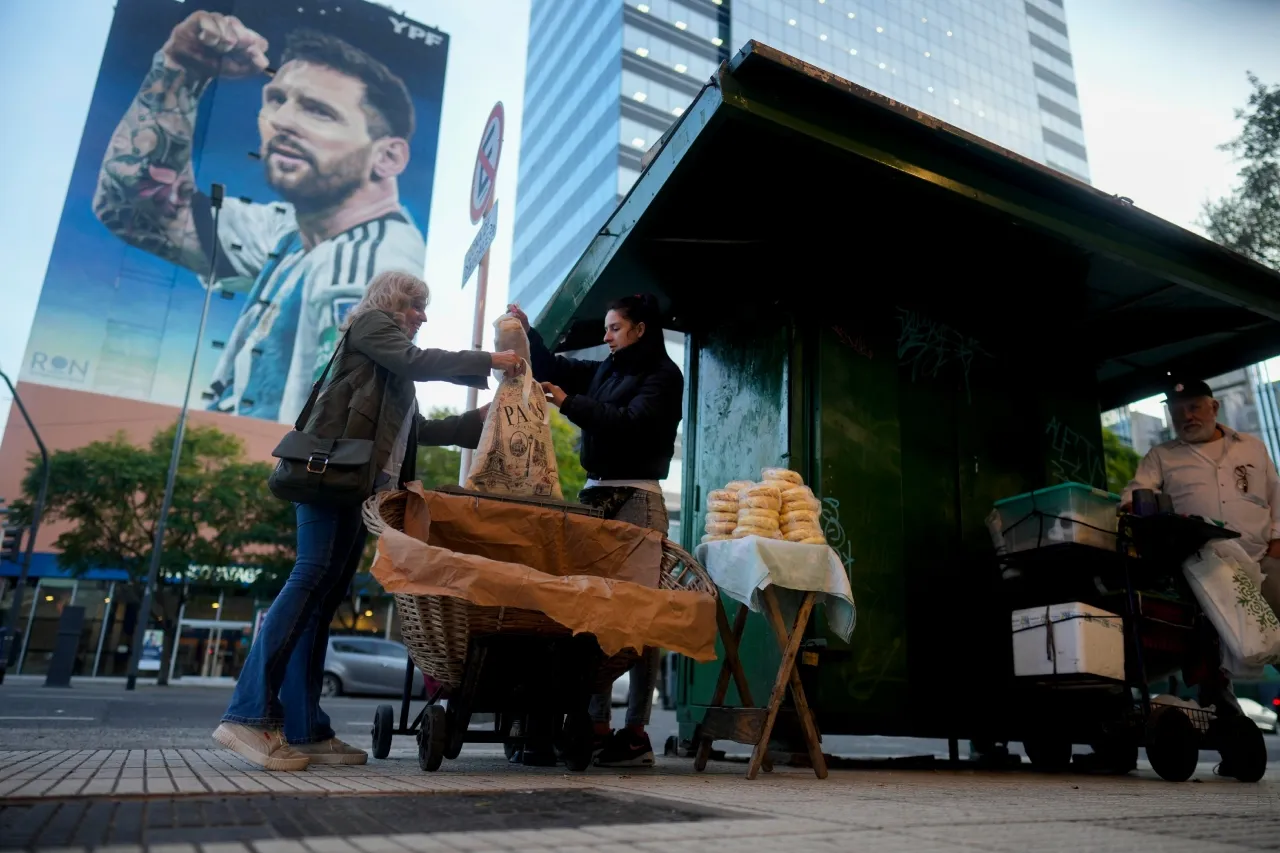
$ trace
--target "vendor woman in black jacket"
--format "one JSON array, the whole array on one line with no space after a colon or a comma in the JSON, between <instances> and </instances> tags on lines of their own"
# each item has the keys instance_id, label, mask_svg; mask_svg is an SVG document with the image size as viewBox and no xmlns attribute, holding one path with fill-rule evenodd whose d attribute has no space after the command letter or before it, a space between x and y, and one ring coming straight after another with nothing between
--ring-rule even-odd
<instances>
[{"instance_id":1,"label":"vendor woman in black jacket","mask_svg":"<svg viewBox=\"0 0 1280 853\"><path fill-rule=\"evenodd\" d=\"M603 509L605 516L667 533L669 521L659 481L668 476L683 406L683 375L666 352L657 300L648 294L622 298L611 306L604 319L604 339L612 354L602 362L572 359L552 354L517 304L508 306L508 311L520 319L529 334L533 373L554 405L582 431L580 459L589 476L579 501ZM652 767L655 757L646 731L658 672L659 649L647 647L631 670L625 729L610 731L611 696L599 695L592 698L591 711L597 734L597 767Z\"/></svg>"}]
</instances>

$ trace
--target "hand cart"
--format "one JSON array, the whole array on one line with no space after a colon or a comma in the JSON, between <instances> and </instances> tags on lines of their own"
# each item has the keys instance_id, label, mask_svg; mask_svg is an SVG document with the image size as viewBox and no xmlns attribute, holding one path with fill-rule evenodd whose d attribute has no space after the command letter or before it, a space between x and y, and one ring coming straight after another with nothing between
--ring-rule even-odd
<instances>
[{"instance_id":1,"label":"hand cart","mask_svg":"<svg viewBox=\"0 0 1280 853\"><path fill-rule=\"evenodd\" d=\"M612 683L638 659L632 649L606 658L593 637L573 633L540 612L475 605L462 599L443 596L397 594L394 598L402 623L402 636L409 653L398 724L391 704L377 707L372 732L374 758L387 758L394 735L415 736L422 770L437 771L445 758L456 759L466 743L502 743L508 758L526 746L558 750L570 771L585 771L592 759L593 730L587 711L591 694L609 694ZM715 596L715 587L699 563L675 544L664 538L660 579L662 588L698 591ZM403 529L407 492L380 493L365 506L365 524L375 536L389 527ZM554 509L601 519L599 509L559 501L473 492L456 487L442 487L436 492ZM423 709L409 722L415 667L437 682ZM492 731L471 731L470 720L474 713L494 713L495 721Z\"/></svg>"},{"instance_id":2,"label":"hand cart","mask_svg":"<svg viewBox=\"0 0 1280 853\"><path fill-rule=\"evenodd\" d=\"M1083 675L1019 679L1020 707L1040 722L1022 725L1022 743L1034 768L1058 773L1071 767L1073 743L1089 743L1095 751L1084 763L1105 772L1126 773L1136 768L1139 747L1145 747L1154 771L1168 781L1186 781L1194 774L1201 749L1219 751L1223 757L1220 773L1254 783L1266 772L1266 745L1256 724L1243 715L1220 716L1211 710L1151 698L1150 682L1187 669L1199 653L1202 668L1217 674L1216 636L1183 578L1181 567L1186 558L1213 539L1236 538L1239 534L1197 519L1167 513L1145 517L1121 515L1114 551L1071 542L1049 544L1002 556L1007 602L1013 610L1076 600L1121 614L1126 655L1123 683Z\"/></svg>"}]
</instances>

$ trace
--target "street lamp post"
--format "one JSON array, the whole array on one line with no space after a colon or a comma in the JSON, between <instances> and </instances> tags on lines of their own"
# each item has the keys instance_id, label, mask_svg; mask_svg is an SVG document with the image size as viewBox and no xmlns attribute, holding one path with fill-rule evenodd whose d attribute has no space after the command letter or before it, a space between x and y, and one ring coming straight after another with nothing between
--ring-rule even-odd
<instances>
[{"instance_id":1,"label":"street lamp post","mask_svg":"<svg viewBox=\"0 0 1280 853\"><path fill-rule=\"evenodd\" d=\"M42 461L42 478L40 487L33 507L24 556L21 564L12 602L7 614L3 631L0 635L0 684L4 683L18 616L20 612L33 555L34 546L39 530L50 479L49 454L32 420L8 375L0 370L0 376L8 388L38 447Z\"/></svg>"},{"instance_id":2,"label":"street lamp post","mask_svg":"<svg viewBox=\"0 0 1280 853\"><path fill-rule=\"evenodd\" d=\"M218 253L218 225L225 190L222 184L214 183L211 188L210 199L213 210L213 239L208 280L185 392L178 418L162 504L156 528L147 580L133 635L127 672L126 689L132 691L136 686L142 644L148 624L162 557L163 540L181 454L189 405L199 354L212 296L216 283L216 269Z\"/></svg>"}]
</instances>

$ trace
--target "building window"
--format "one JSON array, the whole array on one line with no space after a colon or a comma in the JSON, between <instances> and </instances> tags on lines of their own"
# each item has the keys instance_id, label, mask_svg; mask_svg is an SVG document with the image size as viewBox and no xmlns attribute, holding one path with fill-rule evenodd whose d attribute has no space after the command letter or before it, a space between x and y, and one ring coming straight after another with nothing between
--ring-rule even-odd
<instances>
[{"instance_id":1,"label":"building window","mask_svg":"<svg viewBox=\"0 0 1280 853\"><path fill-rule=\"evenodd\" d=\"M693 98L685 92L678 91L634 72L623 70L622 75L622 93L624 97L653 108L674 117L680 115L692 102Z\"/></svg>"},{"instance_id":2,"label":"building window","mask_svg":"<svg viewBox=\"0 0 1280 853\"><path fill-rule=\"evenodd\" d=\"M626 0L627 4L642 13L669 24L680 30L710 42L719 36L719 26L716 20L683 4L667 0Z\"/></svg>"},{"instance_id":3,"label":"building window","mask_svg":"<svg viewBox=\"0 0 1280 853\"><path fill-rule=\"evenodd\" d=\"M657 63L678 73L687 75L696 83L710 78L716 70L717 63L668 42L659 37L627 25L624 29L624 50L642 58Z\"/></svg>"}]
</instances>

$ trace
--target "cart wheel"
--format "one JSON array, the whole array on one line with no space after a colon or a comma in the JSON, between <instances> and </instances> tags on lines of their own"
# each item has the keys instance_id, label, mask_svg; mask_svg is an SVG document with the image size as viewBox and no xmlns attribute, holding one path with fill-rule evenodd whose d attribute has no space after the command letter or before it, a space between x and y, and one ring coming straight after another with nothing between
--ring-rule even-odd
<instances>
[{"instance_id":1,"label":"cart wheel","mask_svg":"<svg viewBox=\"0 0 1280 853\"><path fill-rule=\"evenodd\" d=\"M510 722L510 725L506 725L504 733L507 737L503 745L505 757L509 762L520 749L520 745L515 739L519 737L521 733L521 723L519 718ZM506 717L504 716L504 726L506 723Z\"/></svg>"},{"instance_id":2,"label":"cart wheel","mask_svg":"<svg viewBox=\"0 0 1280 853\"><path fill-rule=\"evenodd\" d=\"M1059 739L1045 738L1044 739L1023 741L1023 745L1032 766L1036 771L1046 773L1062 773L1070 768L1073 754L1073 743Z\"/></svg>"},{"instance_id":3,"label":"cart wheel","mask_svg":"<svg viewBox=\"0 0 1280 853\"><path fill-rule=\"evenodd\" d=\"M1218 721L1214 725L1214 734L1223 760L1219 772L1247 783L1257 783L1265 773L1267 764L1267 747L1261 731L1253 721L1246 717L1240 716Z\"/></svg>"},{"instance_id":4,"label":"cart wheel","mask_svg":"<svg viewBox=\"0 0 1280 853\"><path fill-rule=\"evenodd\" d=\"M388 757L391 746L394 728L394 712L392 706L383 704L376 708L372 730L372 754L377 759L384 759Z\"/></svg>"},{"instance_id":5,"label":"cart wheel","mask_svg":"<svg viewBox=\"0 0 1280 853\"><path fill-rule=\"evenodd\" d=\"M439 769L445 756L445 746L447 738L447 720L444 708L438 705L432 705L427 708L423 720L422 726L418 734L419 762L421 769L428 772L433 772Z\"/></svg>"},{"instance_id":6,"label":"cart wheel","mask_svg":"<svg viewBox=\"0 0 1280 853\"><path fill-rule=\"evenodd\" d=\"M1149 734L1147 748L1148 759L1159 776L1167 781L1180 782L1187 781L1194 773L1199 759L1199 733L1187 715L1180 708L1168 707L1154 715L1149 722Z\"/></svg>"},{"instance_id":7,"label":"cart wheel","mask_svg":"<svg viewBox=\"0 0 1280 853\"><path fill-rule=\"evenodd\" d=\"M564 739L565 747L562 753L562 758L567 769L572 772L584 772L590 767L593 757L594 740L592 722L585 715L579 718L571 714L565 726Z\"/></svg>"},{"instance_id":8,"label":"cart wheel","mask_svg":"<svg viewBox=\"0 0 1280 853\"><path fill-rule=\"evenodd\" d=\"M677 735L670 735L664 743L664 748L663 753L665 757L679 757L678 742Z\"/></svg>"},{"instance_id":9,"label":"cart wheel","mask_svg":"<svg viewBox=\"0 0 1280 853\"><path fill-rule=\"evenodd\" d=\"M467 728L459 724L458 715L450 708L446 708L447 729L449 734L444 743L444 757L449 760L456 760L460 754L464 745Z\"/></svg>"}]
</instances>

